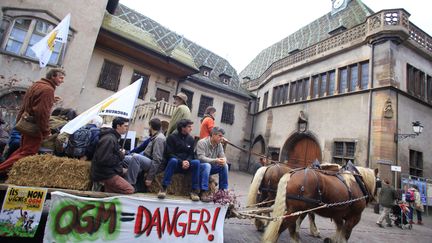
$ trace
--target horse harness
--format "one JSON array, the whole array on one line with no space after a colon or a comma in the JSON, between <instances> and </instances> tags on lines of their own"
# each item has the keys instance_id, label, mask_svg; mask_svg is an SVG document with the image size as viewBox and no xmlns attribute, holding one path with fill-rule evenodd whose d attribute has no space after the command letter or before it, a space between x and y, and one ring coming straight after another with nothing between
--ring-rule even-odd
<instances>
[{"instance_id":1,"label":"horse harness","mask_svg":"<svg viewBox=\"0 0 432 243\"><path fill-rule=\"evenodd\" d=\"M317 172L325 175L336 176L345 186L348 192L349 198L349 202L353 199L351 190L346 181L342 175L342 173L350 172L354 177L356 182L359 186L364 196L366 196L366 202L370 202L370 194L367 189L361 176L357 170L354 165L347 164L343 168L336 172L324 170L320 169L320 167L304 168L300 168L292 170L288 173L291 173L291 176L300 171L304 171L304 180L303 184L300 189L299 193L297 195L289 194L286 195L286 198L296 200L303 201L307 203L319 205L323 205L327 203L322 201L322 193L320 189L320 181L318 177ZM306 197L303 194L305 190L305 187L307 183L307 175L310 171L316 178L318 197L318 199ZM352 201L350 205L353 203Z\"/></svg>"},{"instance_id":2,"label":"horse harness","mask_svg":"<svg viewBox=\"0 0 432 243\"><path fill-rule=\"evenodd\" d=\"M261 183L260 188L259 186L259 191L262 192L268 192L266 193L271 192L275 193L278 191L274 189L263 185L264 184L269 184L267 183ZM278 176L280 179L283 175L283 174L282 170L278 170ZM269 168L271 167L269 166L267 166L265 171L264 174L263 178L265 178L265 174L267 173ZM280 164L282 163L275 163L270 166L277 166L280 167Z\"/></svg>"}]
</instances>

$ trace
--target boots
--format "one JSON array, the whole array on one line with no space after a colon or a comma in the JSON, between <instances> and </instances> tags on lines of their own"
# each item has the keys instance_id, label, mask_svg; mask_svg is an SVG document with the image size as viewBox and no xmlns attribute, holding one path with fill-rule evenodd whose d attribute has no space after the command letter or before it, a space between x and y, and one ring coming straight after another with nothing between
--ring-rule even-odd
<instances>
[{"instance_id":1,"label":"boots","mask_svg":"<svg viewBox=\"0 0 432 243\"><path fill-rule=\"evenodd\" d=\"M410 224L414 224L416 223L412 221L414 220L410 220L409 223Z\"/></svg>"},{"instance_id":2,"label":"boots","mask_svg":"<svg viewBox=\"0 0 432 243\"><path fill-rule=\"evenodd\" d=\"M417 224L419 225L423 225L422 221L418 221Z\"/></svg>"}]
</instances>

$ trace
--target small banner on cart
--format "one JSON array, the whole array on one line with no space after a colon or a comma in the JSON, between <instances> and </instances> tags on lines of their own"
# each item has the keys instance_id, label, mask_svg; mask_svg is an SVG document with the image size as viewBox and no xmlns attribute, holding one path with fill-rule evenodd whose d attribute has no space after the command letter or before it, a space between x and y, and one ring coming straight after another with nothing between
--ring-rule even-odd
<instances>
[{"instance_id":1,"label":"small banner on cart","mask_svg":"<svg viewBox=\"0 0 432 243\"><path fill-rule=\"evenodd\" d=\"M22 187L16 186L9 186L7 190L0 215L0 236L7 237L34 237L40 220L47 192L47 189L43 188Z\"/></svg>"},{"instance_id":2,"label":"small banner on cart","mask_svg":"<svg viewBox=\"0 0 432 243\"><path fill-rule=\"evenodd\" d=\"M227 207L219 204L174 200L163 200L125 196L112 197L100 199L80 197L60 192L53 192L51 200L51 205L44 236L44 242L123 242L218 242L223 243L223 226Z\"/></svg>"}]
</instances>

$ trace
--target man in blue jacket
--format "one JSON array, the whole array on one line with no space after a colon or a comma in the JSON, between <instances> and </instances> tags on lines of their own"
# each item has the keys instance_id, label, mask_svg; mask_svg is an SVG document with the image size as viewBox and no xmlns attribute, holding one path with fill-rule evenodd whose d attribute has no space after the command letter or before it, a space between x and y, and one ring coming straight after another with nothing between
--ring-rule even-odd
<instances>
[{"instance_id":1,"label":"man in blue jacket","mask_svg":"<svg viewBox=\"0 0 432 243\"><path fill-rule=\"evenodd\" d=\"M192 174L192 189L190 196L193 201L199 201L199 175L200 161L194 158L194 138L190 135L193 123L190 119L181 119L177 124L177 131L169 135L166 140L166 152L168 161L164 176L162 183L162 188L158 194L158 199L164 199L166 196L166 189L171 183L171 179L174 173L185 173L191 170Z\"/></svg>"}]
</instances>

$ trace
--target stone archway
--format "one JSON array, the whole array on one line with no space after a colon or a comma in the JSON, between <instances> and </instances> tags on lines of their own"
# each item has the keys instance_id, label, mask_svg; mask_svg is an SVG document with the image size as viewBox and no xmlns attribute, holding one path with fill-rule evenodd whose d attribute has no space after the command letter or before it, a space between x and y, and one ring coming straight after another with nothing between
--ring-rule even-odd
<instances>
[{"instance_id":1,"label":"stone archway","mask_svg":"<svg viewBox=\"0 0 432 243\"><path fill-rule=\"evenodd\" d=\"M282 151L281 158L282 161L288 161L288 163L294 167L306 167L310 165L313 161L317 160L321 162L322 160L322 155L320 147L316 139L311 134L305 133L297 133L292 136L286 141Z\"/></svg>"},{"instance_id":2,"label":"stone archway","mask_svg":"<svg viewBox=\"0 0 432 243\"><path fill-rule=\"evenodd\" d=\"M266 149L264 138L260 135L256 137L253 143L252 150L250 151L257 153L265 155Z\"/></svg>"},{"instance_id":3,"label":"stone archway","mask_svg":"<svg viewBox=\"0 0 432 243\"><path fill-rule=\"evenodd\" d=\"M265 155L266 153L266 148L265 141L263 137L263 136L260 135L255 138L252 146L251 151L252 152L259 154ZM260 157L252 154L250 154L250 158L248 162L248 163L244 169L250 172L250 173L254 173L256 170L260 165L259 160L260 162Z\"/></svg>"}]
</instances>

